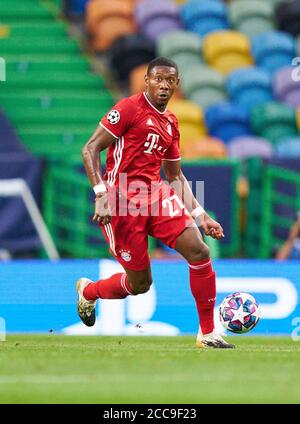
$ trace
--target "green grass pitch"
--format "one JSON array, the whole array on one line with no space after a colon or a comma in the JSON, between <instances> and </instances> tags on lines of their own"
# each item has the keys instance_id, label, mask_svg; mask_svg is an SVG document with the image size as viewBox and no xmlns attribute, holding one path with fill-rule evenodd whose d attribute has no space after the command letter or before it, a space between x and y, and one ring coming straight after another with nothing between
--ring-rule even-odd
<instances>
[{"instance_id":1,"label":"green grass pitch","mask_svg":"<svg viewBox=\"0 0 300 424\"><path fill-rule=\"evenodd\" d=\"M95 403L99 404L138 403L197 403L300 403L299 381L300 373L300 344L287 337L247 337L243 336L228 338L238 346L235 350L199 350L194 347L195 337L76 337L50 334L46 335L10 335L5 342L0 342L0 403Z\"/></svg>"}]
</instances>

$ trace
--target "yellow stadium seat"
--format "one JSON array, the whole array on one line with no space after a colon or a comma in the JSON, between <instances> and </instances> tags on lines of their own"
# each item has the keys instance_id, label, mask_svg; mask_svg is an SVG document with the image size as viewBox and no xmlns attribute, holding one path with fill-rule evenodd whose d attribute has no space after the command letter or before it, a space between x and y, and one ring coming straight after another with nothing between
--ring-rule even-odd
<instances>
[{"instance_id":1,"label":"yellow stadium seat","mask_svg":"<svg viewBox=\"0 0 300 424\"><path fill-rule=\"evenodd\" d=\"M300 107L299 107L296 112L297 127L299 132L300 132Z\"/></svg>"},{"instance_id":2,"label":"yellow stadium seat","mask_svg":"<svg viewBox=\"0 0 300 424\"><path fill-rule=\"evenodd\" d=\"M236 31L215 31L205 37L203 45L203 51L205 59L211 66L215 68L224 75L226 75L239 68L250 66L253 64L253 59L251 55L251 47L249 39L243 34Z\"/></svg>"},{"instance_id":3,"label":"yellow stadium seat","mask_svg":"<svg viewBox=\"0 0 300 424\"><path fill-rule=\"evenodd\" d=\"M5 25L1 25L0 23L0 38L6 38L10 36L10 30L9 26Z\"/></svg>"},{"instance_id":4,"label":"yellow stadium seat","mask_svg":"<svg viewBox=\"0 0 300 424\"><path fill-rule=\"evenodd\" d=\"M214 137L209 136L205 136L197 139L192 139L182 147L181 152L182 150L182 157L186 159L203 158L207 158L222 159L227 157L227 150L225 145L222 140Z\"/></svg>"},{"instance_id":5,"label":"yellow stadium seat","mask_svg":"<svg viewBox=\"0 0 300 424\"><path fill-rule=\"evenodd\" d=\"M181 99L174 99L169 103L168 108L171 111L177 116L179 123L181 146L183 146L191 140L196 139L206 134L207 132L204 120L204 114L201 108L195 103L187 100Z\"/></svg>"}]
</instances>

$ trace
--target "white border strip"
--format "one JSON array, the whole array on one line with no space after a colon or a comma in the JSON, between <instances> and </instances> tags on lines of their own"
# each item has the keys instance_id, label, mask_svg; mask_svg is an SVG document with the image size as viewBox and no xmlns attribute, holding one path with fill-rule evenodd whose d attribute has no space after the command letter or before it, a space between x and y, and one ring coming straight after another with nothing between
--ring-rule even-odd
<instances>
[{"instance_id":1,"label":"white border strip","mask_svg":"<svg viewBox=\"0 0 300 424\"><path fill-rule=\"evenodd\" d=\"M173 161L177 161L181 160L181 157L180 157L176 159L170 159L164 158L161 160Z\"/></svg>"},{"instance_id":2,"label":"white border strip","mask_svg":"<svg viewBox=\"0 0 300 424\"><path fill-rule=\"evenodd\" d=\"M209 260L209 261L201 265L194 265L188 264L190 268L195 269L201 269L207 267L211 264L211 260Z\"/></svg>"},{"instance_id":3,"label":"white border strip","mask_svg":"<svg viewBox=\"0 0 300 424\"><path fill-rule=\"evenodd\" d=\"M157 109L156 109L152 103L151 103L147 97L145 91L143 94L146 100L152 108L160 114L164 114L166 112L167 108L164 108L166 109L162 112L161 112Z\"/></svg>"},{"instance_id":4,"label":"white border strip","mask_svg":"<svg viewBox=\"0 0 300 424\"><path fill-rule=\"evenodd\" d=\"M117 137L115 134L102 124L102 122L99 122L99 125L102 127L108 132L115 138L118 139L118 135Z\"/></svg>"}]
</instances>

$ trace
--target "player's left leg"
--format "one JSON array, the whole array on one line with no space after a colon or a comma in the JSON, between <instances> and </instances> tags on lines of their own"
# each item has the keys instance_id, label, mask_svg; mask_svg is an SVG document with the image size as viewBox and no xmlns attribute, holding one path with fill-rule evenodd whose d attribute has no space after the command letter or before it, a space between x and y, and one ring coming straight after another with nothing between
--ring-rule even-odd
<instances>
[{"instance_id":1,"label":"player's left leg","mask_svg":"<svg viewBox=\"0 0 300 424\"><path fill-rule=\"evenodd\" d=\"M162 186L162 194L160 200L162 207L156 215L152 216L148 228L149 234L158 239L170 247L177 250L187 261L189 265L190 275L190 287L196 303L200 323L199 332L197 338L197 347L203 347L210 346L218 348L230 348L235 347L226 342L214 332L214 310L216 295L216 277L212 267L208 246L203 242L201 234L194 221L190 215L186 213L179 198L173 192ZM168 199L167 203L164 199Z\"/></svg>"},{"instance_id":2,"label":"player's left leg","mask_svg":"<svg viewBox=\"0 0 300 424\"><path fill-rule=\"evenodd\" d=\"M235 346L228 343L215 332L214 327L214 309L216 298L216 276L213 270L208 247L203 241L200 232L196 226L190 226L183 231L178 237L174 248L187 260L189 266L191 291L195 300L199 317L200 325L196 343L199 348L209 346L216 348L232 348Z\"/></svg>"}]
</instances>

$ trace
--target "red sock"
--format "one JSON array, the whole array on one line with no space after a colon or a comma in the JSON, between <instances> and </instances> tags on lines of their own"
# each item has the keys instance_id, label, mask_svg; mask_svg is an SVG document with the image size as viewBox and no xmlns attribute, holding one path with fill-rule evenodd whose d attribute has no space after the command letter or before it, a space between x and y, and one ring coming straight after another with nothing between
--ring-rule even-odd
<instances>
[{"instance_id":1,"label":"red sock","mask_svg":"<svg viewBox=\"0 0 300 424\"><path fill-rule=\"evenodd\" d=\"M216 298L216 280L215 273L212 268L211 259L206 259L189 265L190 275L190 285L192 293L195 299L198 312L201 330L203 334L211 333L214 329L214 309Z\"/></svg>"},{"instance_id":2,"label":"red sock","mask_svg":"<svg viewBox=\"0 0 300 424\"><path fill-rule=\"evenodd\" d=\"M133 295L132 289L130 287L128 281L128 277L126 273L118 273L113 275L109 278L100 280L94 283L90 283L83 291L83 295L86 300L95 300L99 298L104 299L121 299L125 298L129 295Z\"/></svg>"}]
</instances>

